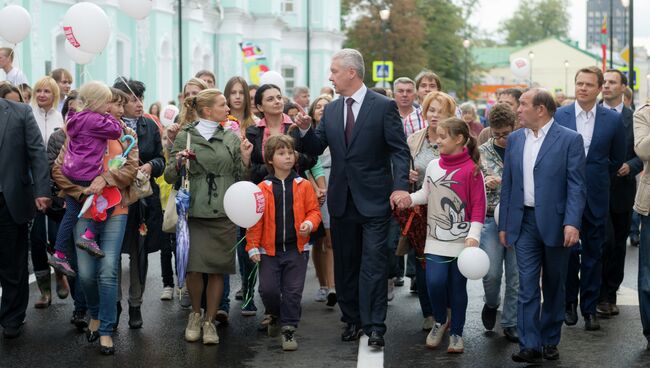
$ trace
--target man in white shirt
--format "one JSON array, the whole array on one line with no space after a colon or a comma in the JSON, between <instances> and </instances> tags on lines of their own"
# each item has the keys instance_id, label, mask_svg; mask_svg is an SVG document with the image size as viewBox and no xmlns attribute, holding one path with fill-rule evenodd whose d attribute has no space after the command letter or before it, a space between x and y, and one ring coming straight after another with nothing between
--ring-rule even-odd
<instances>
[{"instance_id":1,"label":"man in white shirt","mask_svg":"<svg viewBox=\"0 0 650 368\"><path fill-rule=\"evenodd\" d=\"M581 247L572 249L570 256L566 288L566 300L565 323L570 326L578 323L577 306L579 300L580 310L585 322L585 329L589 331L598 330L600 326L596 312L601 286L602 256L606 235L606 228L610 204L609 198L611 180L623 163L625 155L625 135L620 114L597 104L597 98L604 84L603 72L597 67L592 66L579 69L575 76L575 89L576 102L558 109L554 116L557 123L578 133L583 137L586 160L586 179L587 200L582 220Z\"/></svg>"},{"instance_id":2,"label":"man in white shirt","mask_svg":"<svg viewBox=\"0 0 650 368\"><path fill-rule=\"evenodd\" d=\"M0 68L2 68L6 75L5 80L8 81L15 86L19 86L22 84L28 84L27 79L20 69L13 67L14 54L14 50L3 46L0 50Z\"/></svg>"},{"instance_id":3,"label":"man in white shirt","mask_svg":"<svg viewBox=\"0 0 650 368\"><path fill-rule=\"evenodd\" d=\"M627 78L620 70L612 69L604 72L603 97L602 106L607 109L613 110L621 114L622 120L621 129L625 132L626 142L625 160L617 170L611 184L609 214L607 230L607 237L603 253L603 258L602 280L599 301L596 310L599 317L608 318L619 314L619 310L616 304L617 300L617 292L623 280L625 272L625 259L627 239L631 225L632 211L636 190L636 177L643 169L643 163L637 156L634 151L633 111L623 104L623 94L627 86Z\"/></svg>"},{"instance_id":4,"label":"man in white shirt","mask_svg":"<svg viewBox=\"0 0 650 368\"><path fill-rule=\"evenodd\" d=\"M532 89L521 96L518 110L519 120L524 128L515 131L509 136L505 154L499 217L499 236L501 244L508 247L514 246L518 265L519 281L517 324L521 350L512 356L513 361L532 364L540 363L542 359L559 360L558 346L560 339L565 298L564 287L570 248L578 242L582 215L585 203L584 175L585 169L584 149L580 135L561 126L554 121L555 102L550 92L540 89ZM542 274L543 306L540 295L540 275Z\"/></svg>"}]
</instances>

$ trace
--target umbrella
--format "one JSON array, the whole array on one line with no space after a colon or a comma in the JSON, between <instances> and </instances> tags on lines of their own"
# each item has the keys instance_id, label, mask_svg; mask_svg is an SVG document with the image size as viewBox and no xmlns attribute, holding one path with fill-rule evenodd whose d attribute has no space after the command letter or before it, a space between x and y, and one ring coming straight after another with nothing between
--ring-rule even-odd
<instances>
[{"instance_id":1,"label":"umbrella","mask_svg":"<svg viewBox=\"0 0 650 368\"><path fill-rule=\"evenodd\" d=\"M123 135L120 140L123 142L128 140L130 143L126 150L122 154L115 157L109 160L108 165L109 169L118 169L122 167L126 163L127 157L130 152L135 145L137 141L133 136L129 135Z\"/></svg>"},{"instance_id":2,"label":"umbrella","mask_svg":"<svg viewBox=\"0 0 650 368\"><path fill-rule=\"evenodd\" d=\"M176 230L176 252L177 274L179 286L181 289L184 285L189 254L189 231L187 218L190 202L190 193L185 187L178 190L176 197L176 207L178 215L178 220Z\"/></svg>"}]
</instances>

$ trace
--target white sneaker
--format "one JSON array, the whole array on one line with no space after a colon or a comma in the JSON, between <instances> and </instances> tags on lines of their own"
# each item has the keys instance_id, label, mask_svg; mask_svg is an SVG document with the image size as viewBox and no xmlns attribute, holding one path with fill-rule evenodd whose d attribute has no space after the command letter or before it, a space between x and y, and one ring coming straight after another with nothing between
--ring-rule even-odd
<instances>
[{"instance_id":1,"label":"white sneaker","mask_svg":"<svg viewBox=\"0 0 650 368\"><path fill-rule=\"evenodd\" d=\"M173 298L174 292L174 288L172 287L164 287L160 297L160 300L172 300Z\"/></svg>"},{"instance_id":2,"label":"white sneaker","mask_svg":"<svg viewBox=\"0 0 650 368\"><path fill-rule=\"evenodd\" d=\"M435 323L435 322L432 316L431 316L424 318L424 319L422 327L422 330L427 331L431 330L433 327Z\"/></svg>"},{"instance_id":3,"label":"white sneaker","mask_svg":"<svg viewBox=\"0 0 650 368\"><path fill-rule=\"evenodd\" d=\"M203 344L206 345L218 344L219 342L219 337L217 333L215 325L210 321L204 321L202 325L203 335Z\"/></svg>"},{"instance_id":4,"label":"white sneaker","mask_svg":"<svg viewBox=\"0 0 650 368\"><path fill-rule=\"evenodd\" d=\"M187 309L191 307L191 301L190 297L189 292L185 286L181 291L180 305L183 309Z\"/></svg>"},{"instance_id":5,"label":"white sneaker","mask_svg":"<svg viewBox=\"0 0 650 368\"><path fill-rule=\"evenodd\" d=\"M298 344L295 337L295 328L292 326L283 326L281 330L282 332L282 349L285 351L294 351L298 349Z\"/></svg>"},{"instance_id":6,"label":"white sneaker","mask_svg":"<svg viewBox=\"0 0 650 368\"><path fill-rule=\"evenodd\" d=\"M187 326L185 330L185 337L186 341L190 342L194 342L199 340L201 336L201 314L197 313L191 312L188 318L188 322Z\"/></svg>"},{"instance_id":7,"label":"white sneaker","mask_svg":"<svg viewBox=\"0 0 650 368\"><path fill-rule=\"evenodd\" d=\"M387 299L389 302L393 300L394 298L394 287L395 289L394 281L393 279L389 279L388 282Z\"/></svg>"},{"instance_id":8,"label":"white sneaker","mask_svg":"<svg viewBox=\"0 0 650 368\"><path fill-rule=\"evenodd\" d=\"M447 351L449 353L463 353L464 351L464 345L462 337L457 335L451 335L449 341L449 345Z\"/></svg>"},{"instance_id":9,"label":"white sneaker","mask_svg":"<svg viewBox=\"0 0 650 368\"><path fill-rule=\"evenodd\" d=\"M328 289L324 287L320 287L317 292L316 294L315 301L320 302L325 302L327 299Z\"/></svg>"},{"instance_id":10,"label":"white sneaker","mask_svg":"<svg viewBox=\"0 0 650 368\"><path fill-rule=\"evenodd\" d=\"M448 325L448 322L444 324L445 325L436 322L427 336L426 341L426 346L429 348L436 348L441 342Z\"/></svg>"}]
</instances>

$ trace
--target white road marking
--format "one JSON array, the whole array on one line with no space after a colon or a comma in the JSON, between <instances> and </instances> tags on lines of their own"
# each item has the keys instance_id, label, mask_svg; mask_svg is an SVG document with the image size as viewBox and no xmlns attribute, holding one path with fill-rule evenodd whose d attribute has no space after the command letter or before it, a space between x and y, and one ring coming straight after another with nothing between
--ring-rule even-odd
<instances>
[{"instance_id":1,"label":"white road marking","mask_svg":"<svg viewBox=\"0 0 650 368\"><path fill-rule=\"evenodd\" d=\"M368 338L366 335L362 335L359 340L359 348L358 353L357 368L382 368L384 365L384 349L380 349L370 348L368 345Z\"/></svg>"}]
</instances>

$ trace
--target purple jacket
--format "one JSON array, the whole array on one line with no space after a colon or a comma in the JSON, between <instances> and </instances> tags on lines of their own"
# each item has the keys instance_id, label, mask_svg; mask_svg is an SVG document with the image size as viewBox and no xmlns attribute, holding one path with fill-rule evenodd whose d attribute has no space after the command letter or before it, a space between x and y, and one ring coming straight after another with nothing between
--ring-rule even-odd
<instances>
[{"instance_id":1,"label":"purple jacket","mask_svg":"<svg viewBox=\"0 0 650 368\"><path fill-rule=\"evenodd\" d=\"M68 114L68 121L66 125L66 129L68 140L67 149L62 168L62 173L71 180L82 181L92 181L103 172L103 161L107 146L107 141L118 139L122 136L122 128L120 123L110 114L102 114L90 111L83 111L76 113L72 112Z\"/></svg>"}]
</instances>

